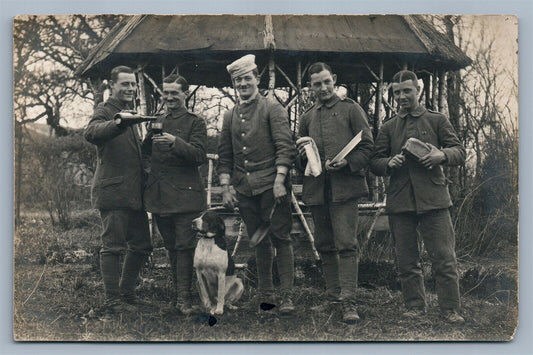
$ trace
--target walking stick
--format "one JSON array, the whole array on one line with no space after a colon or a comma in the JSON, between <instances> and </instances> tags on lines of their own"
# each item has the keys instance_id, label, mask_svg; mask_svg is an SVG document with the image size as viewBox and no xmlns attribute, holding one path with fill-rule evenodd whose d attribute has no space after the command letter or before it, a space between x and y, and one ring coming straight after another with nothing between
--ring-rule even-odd
<instances>
[{"instance_id":1,"label":"walking stick","mask_svg":"<svg viewBox=\"0 0 533 355\"><path fill-rule=\"evenodd\" d=\"M311 245L315 260L315 261L319 261L320 257L315 247L314 241L314 237L305 218L296 198L293 191L291 191L291 199L292 203L301 222L306 232L309 241Z\"/></svg>"}]
</instances>

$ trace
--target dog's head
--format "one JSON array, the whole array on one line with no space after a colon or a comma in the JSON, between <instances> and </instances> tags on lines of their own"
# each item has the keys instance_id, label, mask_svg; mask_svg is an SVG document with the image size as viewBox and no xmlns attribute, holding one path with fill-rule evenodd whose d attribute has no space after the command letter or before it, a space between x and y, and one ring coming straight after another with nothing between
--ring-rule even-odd
<instances>
[{"instance_id":1,"label":"dog's head","mask_svg":"<svg viewBox=\"0 0 533 355\"><path fill-rule=\"evenodd\" d=\"M214 211L209 210L205 212L200 216L192 221L193 228L206 237L225 236L225 227L223 219Z\"/></svg>"}]
</instances>

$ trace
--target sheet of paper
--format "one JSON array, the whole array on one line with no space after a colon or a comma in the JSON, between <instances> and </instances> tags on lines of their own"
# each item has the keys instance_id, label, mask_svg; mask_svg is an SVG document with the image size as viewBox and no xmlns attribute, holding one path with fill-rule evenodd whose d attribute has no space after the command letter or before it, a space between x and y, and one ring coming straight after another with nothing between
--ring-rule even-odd
<instances>
[{"instance_id":1,"label":"sheet of paper","mask_svg":"<svg viewBox=\"0 0 533 355\"><path fill-rule=\"evenodd\" d=\"M358 145L362 138L362 131L361 131L355 136L354 136L350 142L333 158L330 164L333 164L342 160L343 159Z\"/></svg>"}]
</instances>

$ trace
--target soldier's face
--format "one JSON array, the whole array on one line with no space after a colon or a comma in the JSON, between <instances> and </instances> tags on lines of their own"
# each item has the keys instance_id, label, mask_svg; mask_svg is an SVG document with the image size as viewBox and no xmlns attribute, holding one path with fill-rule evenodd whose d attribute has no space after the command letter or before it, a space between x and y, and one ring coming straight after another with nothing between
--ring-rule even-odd
<instances>
[{"instance_id":1,"label":"soldier's face","mask_svg":"<svg viewBox=\"0 0 533 355\"><path fill-rule=\"evenodd\" d=\"M398 105L403 111L410 112L415 109L418 105L418 99L419 89L418 84L411 80L407 80L400 83L393 83L392 86L393 94L394 98Z\"/></svg>"},{"instance_id":2,"label":"soldier's face","mask_svg":"<svg viewBox=\"0 0 533 355\"><path fill-rule=\"evenodd\" d=\"M185 106L185 101L188 94L181 89L181 84L175 83L163 83L163 99L165 102L168 109L176 109Z\"/></svg>"},{"instance_id":3,"label":"soldier's face","mask_svg":"<svg viewBox=\"0 0 533 355\"><path fill-rule=\"evenodd\" d=\"M111 82L112 96L113 97L125 103L129 103L133 101L137 89L135 75L132 73L119 73L116 82Z\"/></svg>"},{"instance_id":4,"label":"soldier's face","mask_svg":"<svg viewBox=\"0 0 533 355\"><path fill-rule=\"evenodd\" d=\"M259 82L259 78L251 71L239 76L233 77L234 86L237 91L242 99L246 100L250 98L256 91L258 87Z\"/></svg>"},{"instance_id":5,"label":"soldier's face","mask_svg":"<svg viewBox=\"0 0 533 355\"><path fill-rule=\"evenodd\" d=\"M334 88L336 81L336 75L331 73L327 70L320 71L322 72L312 74L310 77L310 81L309 83L312 90L319 101L325 102L332 98L334 94Z\"/></svg>"}]
</instances>

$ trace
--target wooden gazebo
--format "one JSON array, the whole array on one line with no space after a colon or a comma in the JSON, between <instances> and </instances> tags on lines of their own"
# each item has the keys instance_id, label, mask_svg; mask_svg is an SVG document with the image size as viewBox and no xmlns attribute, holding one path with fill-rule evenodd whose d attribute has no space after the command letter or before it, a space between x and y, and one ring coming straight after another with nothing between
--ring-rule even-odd
<instances>
[{"instance_id":1,"label":"wooden gazebo","mask_svg":"<svg viewBox=\"0 0 533 355\"><path fill-rule=\"evenodd\" d=\"M114 65L123 64L135 67L146 86L158 85L164 76L177 68L192 84L219 88L232 86L224 66L245 54L254 53L261 72L263 85L274 95L274 89L280 87L289 88L289 96L283 102L293 115L292 119L296 122L300 109L299 97L305 82L305 72L310 63L317 61L327 62L338 75L338 84L345 84L349 90L349 95L364 105L371 101L374 105L372 121L376 133L380 119L393 113L392 95L388 95L386 82L400 69L406 68L416 71L426 84L423 98L427 106L436 110L443 109L444 76L447 71L460 69L470 64L471 60L456 46L420 15L362 15L358 16L332 15L323 16L307 15L172 15L136 15L123 19L91 53L87 59L78 69L78 75L104 79ZM370 84L370 96L361 99L359 84ZM145 100L146 111L153 110L150 100Z\"/></svg>"}]
</instances>

